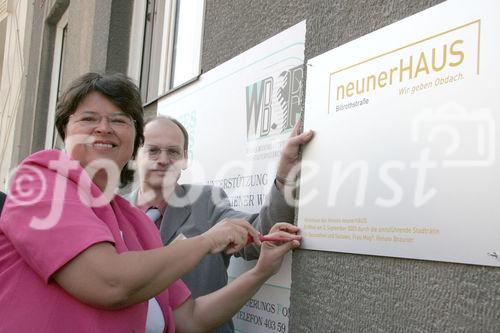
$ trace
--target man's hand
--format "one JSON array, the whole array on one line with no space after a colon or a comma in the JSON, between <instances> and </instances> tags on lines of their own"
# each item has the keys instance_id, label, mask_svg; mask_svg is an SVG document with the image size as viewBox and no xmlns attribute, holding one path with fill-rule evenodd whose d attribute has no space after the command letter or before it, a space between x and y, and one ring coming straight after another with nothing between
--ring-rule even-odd
<instances>
[{"instance_id":1,"label":"man's hand","mask_svg":"<svg viewBox=\"0 0 500 333\"><path fill-rule=\"evenodd\" d=\"M313 132L312 130L299 134L301 123L299 120L295 125L295 126L291 135L282 151L277 171L277 185L279 190L282 190L285 184L292 183L296 180L297 172L294 168L297 164L299 159L299 151L301 146L308 143L313 137Z\"/></svg>"}]
</instances>

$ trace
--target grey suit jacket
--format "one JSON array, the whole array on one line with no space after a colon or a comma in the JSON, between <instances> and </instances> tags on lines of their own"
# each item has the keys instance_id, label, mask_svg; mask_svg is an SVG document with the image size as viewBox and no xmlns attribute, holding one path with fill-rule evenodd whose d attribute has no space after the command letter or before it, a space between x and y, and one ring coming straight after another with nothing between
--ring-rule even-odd
<instances>
[{"instance_id":1,"label":"grey suit jacket","mask_svg":"<svg viewBox=\"0 0 500 333\"><path fill-rule=\"evenodd\" d=\"M226 193L221 189L213 186L191 185L177 185L173 196L169 200L167 208L160 227L161 237L165 245L169 244L181 233L188 238L202 234L224 218L245 218L258 230L263 234L267 234L274 223L284 221L294 223L294 210L286 202L283 196L274 184L259 214L250 214L234 210L229 205ZM228 282L227 267L229 263L230 256L222 254L208 255L190 272L182 278L190 290L194 298L208 294L225 286ZM236 255L249 260L258 258L258 249L253 246L247 246ZM220 333L234 332L233 326L230 321L212 332ZM126 198L135 205L137 198L137 189Z\"/></svg>"},{"instance_id":2,"label":"grey suit jacket","mask_svg":"<svg viewBox=\"0 0 500 333\"><path fill-rule=\"evenodd\" d=\"M6 194L0 191L0 216L3 208L3 206L6 198Z\"/></svg>"}]
</instances>

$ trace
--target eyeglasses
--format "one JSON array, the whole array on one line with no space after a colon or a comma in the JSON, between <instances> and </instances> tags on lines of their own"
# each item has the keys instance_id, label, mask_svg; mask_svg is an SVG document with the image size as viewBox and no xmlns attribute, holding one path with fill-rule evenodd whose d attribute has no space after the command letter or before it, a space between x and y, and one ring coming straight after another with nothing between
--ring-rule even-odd
<instances>
[{"instance_id":1,"label":"eyeglasses","mask_svg":"<svg viewBox=\"0 0 500 333\"><path fill-rule=\"evenodd\" d=\"M182 156L183 158L183 153L181 149L174 147L165 148L161 148L154 146L146 146L142 148L148 155L148 157L152 160L157 160L159 157L162 151L166 152L167 155L169 159L174 160L179 160Z\"/></svg>"},{"instance_id":2,"label":"eyeglasses","mask_svg":"<svg viewBox=\"0 0 500 333\"><path fill-rule=\"evenodd\" d=\"M73 121L80 126L85 127L94 127L98 126L101 122L105 117L112 128L117 130L134 126L135 121L128 115L124 113L115 113L109 116L105 116L95 112L90 112L86 111L79 114L73 114L69 117L75 120Z\"/></svg>"}]
</instances>

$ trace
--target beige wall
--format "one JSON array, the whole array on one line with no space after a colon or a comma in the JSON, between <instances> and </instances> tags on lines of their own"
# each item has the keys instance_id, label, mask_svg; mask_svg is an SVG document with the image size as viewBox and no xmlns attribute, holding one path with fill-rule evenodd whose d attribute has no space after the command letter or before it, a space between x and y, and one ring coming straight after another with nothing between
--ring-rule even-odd
<instances>
[{"instance_id":1,"label":"beige wall","mask_svg":"<svg viewBox=\"0 0 500 333\"><path fill-rule=\"evenodd\" d=\"M24 81L24 63L23 65L24 53L23 48L26 35L26 25L29 9L29 2L25 0L7 0L7 14L0 23L3 27L2 32L5 31L3 50L3 57L0 61L2 65L0 87L0 189L5 190L6 181L10 171L16 165L11 165L11 158L14 144L13 144L16 120L21 111L22 93Z\"/></svg>"},{"instance_id":2,"label":"beige wall","mask_svg":"<svg viewBox=\"0 0 500 333\"><path fill-rule=\"evenodd\" d=\"M0 37L0 60L3 56L1 50L6 49L4 67L0 67L1 94L0 99L0 190L5 190L6 178L12 168L18 165L26 156L45 148L48 118L53 116L50 105L51 88L56 79L53 74L53 57L58 24L66 12L68 27L61 75L60 90L64 90L70 82L80 75L89 71L105 72L110 71L126 72L128 61L128 45L131 16L134 0L7 0L9 7L17 9L9 12L5 22L6 28L3 34L5 38ZM0 36L3 28L0 24Z\"/></svg>"}]
</instances>

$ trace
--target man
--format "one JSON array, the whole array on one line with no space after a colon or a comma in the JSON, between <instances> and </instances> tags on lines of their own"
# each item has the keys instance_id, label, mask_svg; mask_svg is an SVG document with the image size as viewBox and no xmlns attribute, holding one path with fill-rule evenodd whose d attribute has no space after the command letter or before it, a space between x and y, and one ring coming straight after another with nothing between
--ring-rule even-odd
<instances>
[{"instance_id":1,"label":"man","mask_svg":"<svg viewBox=\"0 0 500 333\"><path fill-rule=\"evenodd\" d=\"M298 161L299 146L306 143L312 138L312 131L298 135L298 124L284 148L277 171L278 175L265 204L258 214L248 214L234 210L229 205L226 193L217 187L185 184L181 185L177 183L182 171L187 168L187 154L189 137L185 128L177 120L166 117L157 117L146 123L144 130L145 141L137 156L137 165L139 177L139 189L131 193L128 199L149 215L159 228L165 246L178 237L191 237L201 234L225 218L246 218L257 230L266 235L274 223L283 221L294 223L294 208L287 204L283 194L285 188L295 186L295 182L287 178ZM221 288L227 284L227 267L231 256L219 254L205 257L193 270L182 278L189 288L194 298L205 295ZM258 247L248 246L238 254L248 260L258 258ZM234 332L233 324L229 322L218 328L215 332Z\"/></svg>"},{"instance_id":2,"label":"man","mask_svg":"<svg viewBox=\"0 0 500 333\"><path fill-rule=\"evenodd\" d=\"M5 193L4 193L0 191L0 216L3 208L3 207L6 197Z\"/></svg>"}]
</instances>

